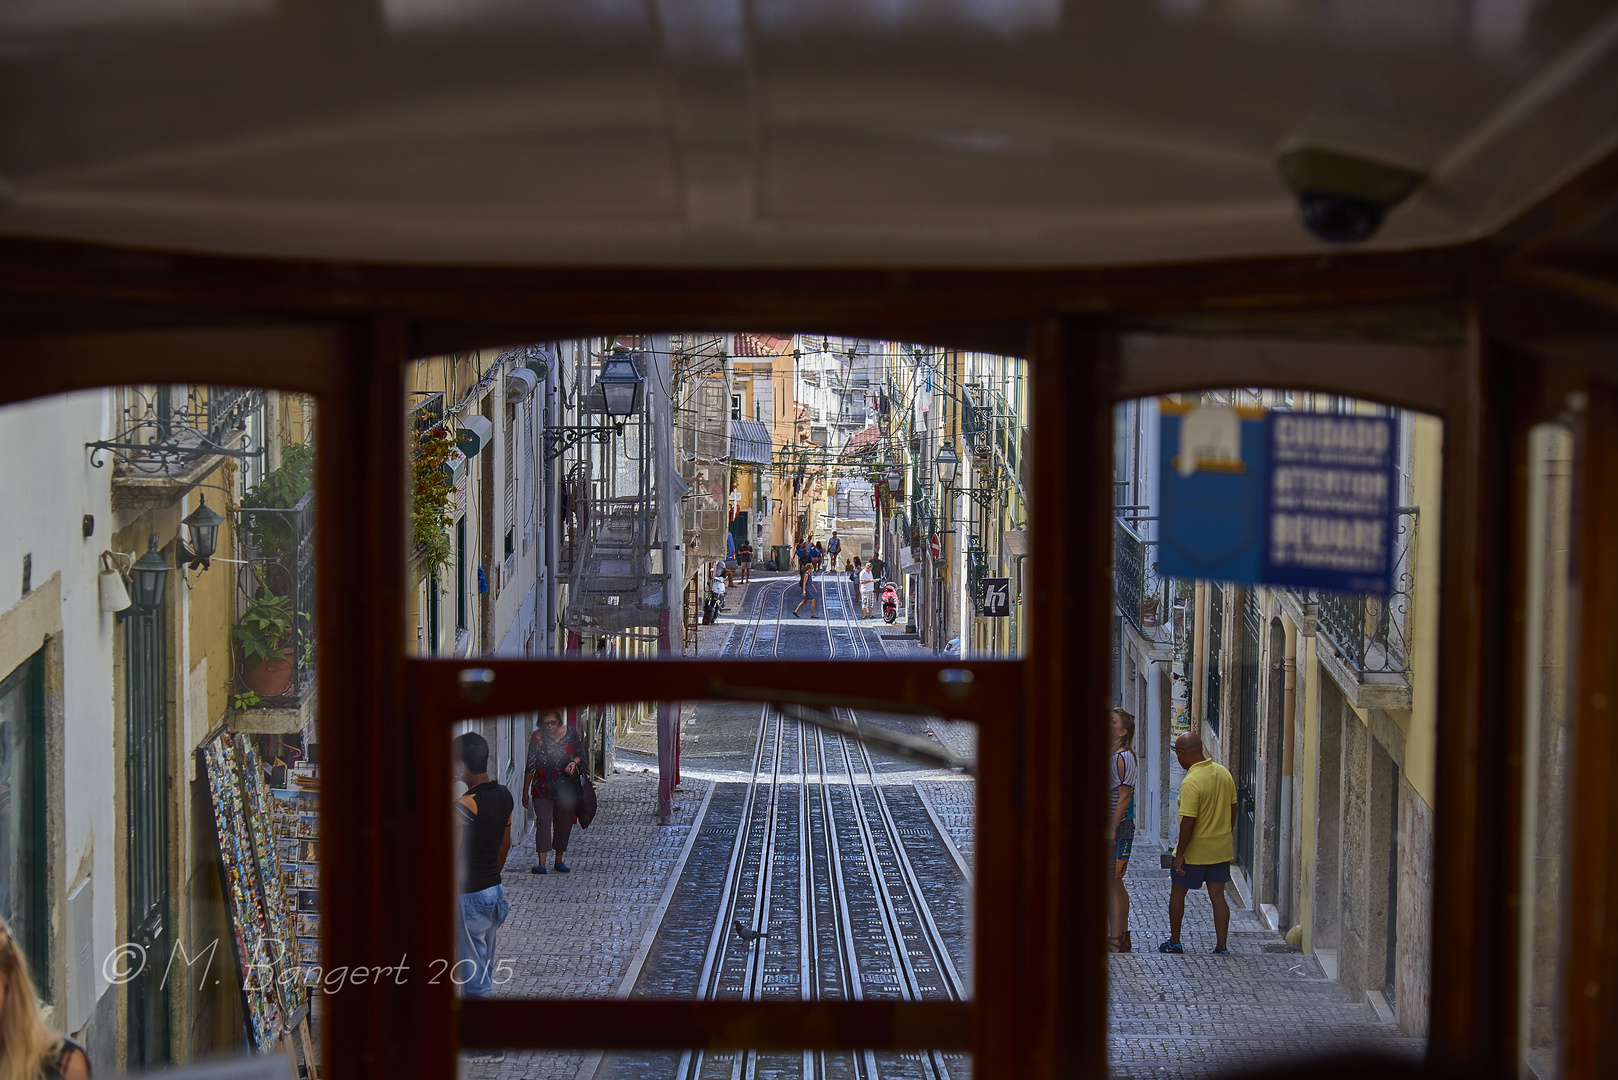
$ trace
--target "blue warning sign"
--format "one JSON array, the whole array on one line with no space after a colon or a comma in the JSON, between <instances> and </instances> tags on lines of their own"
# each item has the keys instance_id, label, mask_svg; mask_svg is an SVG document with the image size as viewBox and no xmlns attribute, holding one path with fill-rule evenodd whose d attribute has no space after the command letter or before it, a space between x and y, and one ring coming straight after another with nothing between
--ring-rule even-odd
<instances>
[{"instance_id":1,"label":"blue warning sign","mask_svg":"<svg viewBox=\"0 0 1618 1080\"><path fill-rule=\"evenodd\" d=\"M1293 588L1386 595L1391 590L1396 484L1394 422L1385 417L1260 410L1160 402L1160 573L1173 577L1288 586Z\"/></svg>"}]
</instances>

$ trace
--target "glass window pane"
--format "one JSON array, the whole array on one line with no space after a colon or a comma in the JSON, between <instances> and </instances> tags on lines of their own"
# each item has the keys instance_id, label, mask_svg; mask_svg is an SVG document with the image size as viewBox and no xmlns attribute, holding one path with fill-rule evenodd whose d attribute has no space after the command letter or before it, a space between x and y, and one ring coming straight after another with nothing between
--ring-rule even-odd
<instances>
[{"instance_id":1,"label":"glass window pane","mask_svg":"<svg viewBox=\"0 0 1618 1080\"><path fill-rule=\"evenodd\" d=\"M1133 774L1132 805L1111 870L1110 946L1112 993L1110 1060L1119 1075L1238 1071L1288 1056L1367 1047L1418 1058L1424 1052L1429 992L1441 421L1338 396L1265 390L1231 390L1128 402L1115 413L1114 628L1114 776ZM1313 416L1338 424L1371 417L1387 451L1379 471L1355 472L1336 443L1321 468L1293 455L1280 424ZM1333 573L1353 563L1351 538L1340 519L1377 518L1375 538L1386 586L1367 592L1281 581L1294 551ZM1281 514L1313 531L1307 539L1280 529ZM1171 867L1178 854L1190 868L1183 878ZM1228 574L1194 571L1204 566L1232 567Z\"/></svg>"},{"instance_id":2,"label":"glass window pane","mask_svg":"<svg viewBox=\"0 0 1618 1080\"><path fill-rule=\"evenodd\" d=\"M972 991L972 854L975 817L971 726L926 717L717 702L612 705L542 714L539 730L525 717L468 721L445 752L458 783L455 812L462 853L456 982L468 996L755 1000L968 1000ZM658 825L658 721L683 732L670 820ZM511 834L503 868L497 861L508 814ZM591 778L588 788L572 779L581 763ZM591 733L612 732L604 746Z\"/></svg>"},{"instance_id":3,"label":"glass window pane","mask_svg":"<svg viewBox=\"0 0 1618 1080\"><path fill-rule=\"evenodd\" d=\"M81 1042L100 1076L250 1049L295 1045L300 1059L314 1052L305 979L318 969L319 925L315 582L314 403L303 395L238 387L167 384L112 387L44 398L0 408L0 452L17 465L0 482L0 503L10 508L0 542L0 844L0 907L26 949L46 1023Z\"/></svg>"},{"instance_id":4,"label":"glass window pane","mask_svg":"<svg viewBox=\"0 0 1618 1080\"><path fill-rule=\"evenodd\" d=\"M410 537L411 653L424 656L597 654L785 657L781 641L733 633L748 613L777 608L802 621L827 618L868 631L869 650L844 634L828 645L836 656L1016 656L1027 648L1022 601L1027 512L1027 364L1020 358L813 334L650 334L536 343L411 361L407 371L413 515ZM806 584L799 580L809 552L816 571Z\"/></svg>"}]
</instances>

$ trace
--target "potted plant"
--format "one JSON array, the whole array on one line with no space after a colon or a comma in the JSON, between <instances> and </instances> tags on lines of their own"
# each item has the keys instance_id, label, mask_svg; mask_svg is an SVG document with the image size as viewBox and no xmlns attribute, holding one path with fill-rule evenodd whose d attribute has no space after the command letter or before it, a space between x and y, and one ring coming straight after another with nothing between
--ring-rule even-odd
<instances>
[{"instance_id":1,"label":"potted plant","mask_svg":"<svg viewBox=\"0 0 1618 1080\"><path fill-rule=\"evenodd\" d=\"M291 691L295 678L291 641L294 621L290 596L279 596L262 587L259 595L249 602L240 622L232 631L241 647L243 657L242 680L249 690L261 697L279 696Z\"/></svg>"}]
</instances>

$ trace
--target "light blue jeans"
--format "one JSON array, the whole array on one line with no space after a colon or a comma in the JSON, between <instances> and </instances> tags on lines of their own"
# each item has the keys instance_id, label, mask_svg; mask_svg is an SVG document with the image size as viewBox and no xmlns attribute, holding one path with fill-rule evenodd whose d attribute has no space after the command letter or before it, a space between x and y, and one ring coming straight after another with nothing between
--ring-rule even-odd
<instances>
[{"instance_id":1,"label":"light blue jeans","mask_svg":"<svg viewBox=\"0 0 1618 1080\"><path fill-rule=\"evenodd\" d=\"M459 984L462 995L469 998L486 998L492 996L492 969L495 958L497 932L509 913L509 903L504 897L502 885L497 884L482 891L460 894L457 960L452 979Z\"/></svg>"}]
</instances>

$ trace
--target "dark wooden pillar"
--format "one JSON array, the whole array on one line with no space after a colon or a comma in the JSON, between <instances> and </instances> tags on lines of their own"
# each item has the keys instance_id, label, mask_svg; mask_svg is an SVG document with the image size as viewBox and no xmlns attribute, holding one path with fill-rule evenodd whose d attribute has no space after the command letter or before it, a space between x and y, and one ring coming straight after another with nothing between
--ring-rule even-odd
<instances>
[{"instance_id":1,"label":"dark wooden pillar","mask_svg":"<svg viewBox=\"0 0 1618 1080\"><path fill-rule=\"evenodd\" d=\"M1576 660L1569 712L1574 719L1575 750L1569 756L1573 794L1569 807L1568 853L1571 882L1566 932L1566 1077L1570 1080L1590 1080L1611 1075L1618 1052L1618 802L1611 787L1618 767L1618 575L1618 387L1592 379L1575 430L1573 591L1577 597Z\"/></svg>"},{"instance_id":2,"label":"dark wooden pillar","mask_svg":"<svg viewBox=\"0 0 1618 1080\"><path fill-rule=\"evenodd\" d=\"M1489 344L1474 320L1469 346L1456 356L1444 436L1437 734L1440 765L1436 778L1431 1019L1429 1061L1479 1076L1514 1074L1512 992L1505 959L1517 929L1507 898L1515 889L1517 868L1510 860L1510 837L1516 833L1508 792L1507 751L1510 733L1509 670L1521 657L1510 657L1513 531L1511 517L1517 460L1511 393L1513 379L1508 358Z\"/></svg>"},{"instance_id":3,"label":"dark wooden pillar","mask_svg":"<svg viewBox=\"0 0 1618 1080\"><path fill-rule=\"evenodd\" d=\"M332 390L318 401L316 446L321 653L318 706L323 787L346 789L345 813L337 817L332 799L323 800L320 854L323 879L335 885L323 892L322 959L324 971L409 967L321 997L324 1014L324 1072L332 1076L448 1076L454 1069L446 990L430 986L421 943L452 960L448 815L429 812L448 798L447 752L423 763L410 709L403 696L406 505L403 368L407 353L404 325L381 319L358 333ZM431 774L439 783L422 785Z\"/></svg>"},{"instance_id":4,"label":"dark wooden pillar","mask_svg":"<svg viewBox=\"0 0 1618 1080\"><path fill-rule=\"evenodd\" d=\"M1104 1074L1106 1010L1105 907L1105 765L1110 651L1112 397L1116 364L1113 339L1068 321L1050 320L1034 325L1030 345L1034 504L1030 507L1032 589L1029 598L1026 708L1019 751L1022 828L1021 1059L1006 1074L1045 1077ZM980 996L998 988L979 987Z\"/></svg>"}]
</instances>

